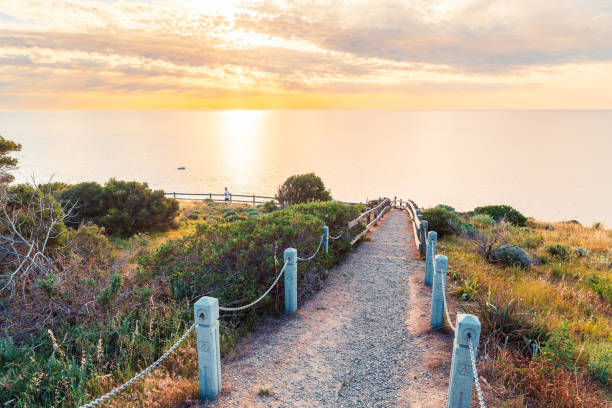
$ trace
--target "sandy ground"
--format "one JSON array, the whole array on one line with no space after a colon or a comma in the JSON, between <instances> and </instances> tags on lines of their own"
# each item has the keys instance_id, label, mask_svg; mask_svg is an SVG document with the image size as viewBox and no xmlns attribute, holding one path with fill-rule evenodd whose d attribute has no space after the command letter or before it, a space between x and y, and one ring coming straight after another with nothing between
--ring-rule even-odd
<instances>
[{"instance_id":1,"label":"sandy ground","mask_svg":"<svg viewBox=\"0 0 612 408\"><path fill-rule=\"evenodd\" d=\"M223 389L217 399L195 403L195 407L445 407L453 336L446 333L429 330L430 289L423 286L424 262L419 260L408 217L400 210L391 210L380 225L369 234L370 240L362 243L346 261L332 270L324 288L299 308L295 315L267 320L247 339L237 346L241 353L231 361L222 361Z\"/></svg>"}]
</instances>

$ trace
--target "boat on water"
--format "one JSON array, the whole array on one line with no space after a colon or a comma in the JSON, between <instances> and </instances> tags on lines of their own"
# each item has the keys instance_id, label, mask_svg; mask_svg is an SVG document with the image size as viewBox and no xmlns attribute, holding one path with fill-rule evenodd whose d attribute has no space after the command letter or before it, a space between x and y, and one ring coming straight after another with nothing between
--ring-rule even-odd
<instances>
[{"instance_id":1,"label":"boat on water","mask_svg":"<svg viewBox=\"0 0 612 408\"><path fill-rule=\"evenodd\" d=\"M177 170L184 170L187 168L185 167L178 167Z\"/></svg>"}]
</instances>

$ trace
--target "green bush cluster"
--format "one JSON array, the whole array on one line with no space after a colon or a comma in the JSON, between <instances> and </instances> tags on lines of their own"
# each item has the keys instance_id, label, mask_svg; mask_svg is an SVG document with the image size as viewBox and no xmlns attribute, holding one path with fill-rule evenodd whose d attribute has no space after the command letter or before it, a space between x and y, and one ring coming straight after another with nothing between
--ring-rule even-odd
<instances>
[{"instance_id":1,"label":"green bush cluster","mask_svg":"<svg viewBox=\"0 0 612 408\"><path fill-rule=\"evenodd\" d=\"M193 302L205 295L218 297L222 305L245 304L259 297L270 285L282 266L284 248L296 247L299 255L309 255L317 248L324 224L329 227L331 236L344 232L347 223L361 213L365 207L326 202L297 205L240 221L202 225L193 235L167 242L154 252L140 258L136 274L102 276L93 268L75 270L74 287L88 288L88 282L101 283L98 291L86 297L97 299L95 318L83 318L80 314L70 315L53 328L57 348L48 331L42 331L29 338L17 338L6 332L0 340L0 401L19 401L21 407L78 406L106 391L100 379L111 375L119 381L129 378L159 357L191 324ZM220 333L222 350L226 350L238 336L247 332L261 316L283 311L283 279L259 305L244 312L226 316ZM326 276L327 270L344 259L352 248L348 239L330 241L329 254L322 251L312 261L298 263L298 286L300 301L311 293ZM99 230L93 226L81 226L81 232L70 232L94 241L86 248L102 255L107 248L108 239L99 237ZM50 276L39 283L51 296L57 296L58 280ZM364 229L361 224L347 233L350 238ZM156 302L149 302L153 295Z\"/></svg>"},{"instance_id":2,"label":"green bush cluster","mask_svg":"<svg viewBox=\"0 0 612 408\"><path fill-rule=\"evenodd\" d=\"M326 188L322 179L313 173L306 173L308 174L295 175L288 177L285 181L279 188L276 197L281 205L290 205L302 203L321 201L331 201L331 192Z\"/></svg>"},{"instance_id":3,"label":"green bush cluster","mask_svg":"<svg viewBox=\"0 0 612 408\"><path fill-rule=\"evenodd\" d=\"M605 385L612 377L612 342L607 342L594 345L589 354L588 369L589 373L591 376Z\"/></svg>"},{"instance_id":4,"label":"green bush cluster","mask_svg":"<svg viewBox=\"0 0 612 408\"><path fill-rule=\"evenodd\" d=\"M154 191L149 188L147 183L129 182L111 179L103 186L94 182L85 182L65 188L59 193L60 201L64 203L77 202L73 216L68 222L70 226L77 226L83 222L91 222L103 227L110 234L117 234L123 236L128 236L138 232L162 231L174 226L179 209L178 201L165 197L163 191L159 190Z\"/></svg>"},{"instance_id":5,"label":"green bush cluster","mask_svg":"<svg viewBox=\"0 0 612 408\"><path fill-rule=\"evenodd\" d=\"M487 214L491 216L497 223L503 219L516 226L525 226L527 222L527 218L517 210L510 206L506 205L491 205L487 206L477 207L474 209L474 213L479 214Z\"/></svg>"},{"instance_id":6,"label":"green bush cluster","mask_svg":"<svg viewBox=\"0 0 612 408\"><path fill-rule=\"evenodd\" d=\"M471 217L470 220L472 224L476 227L480 229L483 229L495 224L495 221L490 215L482 213L484 214L477 214Z\"/></svg>"},{"instance_id":7,"label":"green bush cluster","mask_svg":"<svg viewBox=\"0 0 612 408\"><path fill-rule=\"evenodd\" d=\"M570 256L570 251L567 247L560 244L556 244L552 245L548 245L546 248L546 251L551 257L561 261L565 261L569 260Z\"/></svg>"},{"instance_id":8,"label":"green bush cluster","mask_svg":"<svg viewBox=\"0 0 612 408\"><path fill-rule=\"evenodd\" d=\"M523 268L527 269L531 266L532 260L524 249L518 246L514 245L503 244L493 249L491 253L491 260L496 262L500 262L507 265L514 266L519 266Z\"/></svg>"},{"instance_id":9,"label":"green bush cluster","mask_svg":"<svg viewBox=\"0 0 612 408\"><path fill-rule=\"evenodd\" d=\"M423 218L428 221L428 230L437 232L439 238L450 235L456 235L460 230L460 221L459 216L455 213L446 209L437 207L435 208L430 208L423 211Z\"/></svg>"}]
</instances>

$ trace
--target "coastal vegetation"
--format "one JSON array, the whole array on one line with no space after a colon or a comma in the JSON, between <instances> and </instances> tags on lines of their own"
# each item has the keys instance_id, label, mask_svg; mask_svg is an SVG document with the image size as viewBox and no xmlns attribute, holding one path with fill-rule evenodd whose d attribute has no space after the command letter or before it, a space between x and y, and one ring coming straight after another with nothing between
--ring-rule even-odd
<instances>
[{"instance_id":1,"label":"coastal vegetation","mask_svg":"<svg viewBox=\"0 0 612 408\"><path fill-rule=\"evenodd\" d=\"M295 175L288 177L283 184L279 187L276 198L281 205L286 205L303 203L315 201L331 201L331 192L326 188L322 179L313 173L306 173L308 174Z\"/></svg>"},{"instance_id":2,"label":"coastal vegetation","mask_svg":"<svg viewBox=\"0 0 612 408\"><path fill-rule=\"evenodd\" d=\"M177 202L149 189L146 184L111 180L103 186L95 183L2 186L3 214L0 218L0 323L0 399L6 407L75 406L86 402L117 386L154 361L192 324L193 303L201 296L215 296L225 306L245 304L259 297L269 286L280 271L284 248L293 247L306 256L317 248L324 224L335 234L345 233L345 239L330 242L329 253L322 253L310 262L298 265L298 296L303 299L321 287L329 269L346 257L351 248L350 239L364 228L361 224L345 232L347 222L355 218L365 208L334 202L310 202L279 209L273 201L257 207L228 206L210 201L186 202L181 208ZM146 405L172 406L197 394L197 372L193 339L189 339L157 374L133 387L110 404L129 405L134 393L148 392L135 399ZM227 354L239 338L247 334L261 318L281 312L284 293L280 284L255 307L244 312L222 314L220 331L222 352ZM163 392L163 372L177 380L172 392Z\"/></svg>"},{"instance_id":3,"label":"coastal vegetation","mask_svg":"<svg viewBox=\"0 0 612 408\"><path fill-rule=\"evenodd\" d=\"M524 216L510 206L485 206L470 212L440 215L440 208L422 211L425 219L432 219L435 231L441 221L449 224L440 229L455 232L443 234L438 244L438 252L449 257L449 294L457 303L457 309L479 316L482 324L481 351L486 357L480 373L485 379L483 387L492 391L501 407L560 407L609 406L611 398L612 361L612 232L600 226L593 228L582 226L577 221L545 223Z\"/></svg>"}]
</instances>

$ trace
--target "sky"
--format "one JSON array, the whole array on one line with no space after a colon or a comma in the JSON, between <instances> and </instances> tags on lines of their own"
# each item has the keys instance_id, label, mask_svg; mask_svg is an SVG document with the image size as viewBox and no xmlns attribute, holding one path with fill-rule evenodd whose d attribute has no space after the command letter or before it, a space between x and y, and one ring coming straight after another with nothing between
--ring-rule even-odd
<instances>
[{"instance_id":1,"label":"sky","mask_svg":"<svg viewBox=\"0 0 612 408\"><path fill-rule=\"evenodd\" d=\"M2 0L0 4L0 110L104 109L568 109L612 109L612 3L608 0L343 0L241 1L183 0Z\"/></svg>"}]
</instances>

